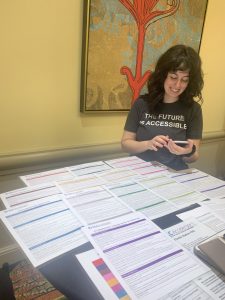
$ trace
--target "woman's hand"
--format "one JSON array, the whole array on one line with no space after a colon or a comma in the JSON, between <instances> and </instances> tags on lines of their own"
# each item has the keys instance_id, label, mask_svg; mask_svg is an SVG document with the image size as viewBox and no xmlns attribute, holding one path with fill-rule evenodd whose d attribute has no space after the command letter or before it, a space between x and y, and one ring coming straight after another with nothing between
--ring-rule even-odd
<instances>
[{"instance_id":1,"label":"woman's hand","mask_svg":"<svg viewBox=\"0 0 225 300\"><path fill-rule=\"evenodd\" d=\"M164 148L166 148L172 153L176 155L182 155L182 159L186 162L188 163L193 162L197 160L199 156L198 149L199 151L200 140L188 140L188 144L184 147L181 147L174 143L174 141L167 136L161 135L156 136L152 139L151 140L139 141L136 140L136 133L131 132L127 131L124 131L123 136L121 142L122 149L127 152L132 154L136 154L144 152L148 150L156 151L160 148L166 147ZM196 150L194 154L188 157L184 156L187 155L192 152L192 150L194 143L196 147Z\"/></svg>"},{"instance_id":2,"label":"woman's hand","mask_svg":"<svg viewBox=\"0 0 225 300\"><path fill-rule=\"evenodd\" d=\"M147 141L148 145L148 149L150 150L157 151L159 147L160 148L161 148L167 145L169 140L169 137L167 136L161 135L157 135L159 136L155 136L152 140Z\"/></svg>"},{"instance_id":3,"label":"woman's hand","mask_svg":"<svg viewBox=\"0 0 225 300\"><path fill-rule=\"evenodd\" d=\"M127 131L124 131L121 142L122 149L127 152L133 154L141 153L150 150L157 151L159 147L160 148L164 147L167 143L169 141L169 137L168 136L160 135L156 136L152 139L151 140L137 141L136 138L136 133L131 132Z\"/></svg>"},{"instance_id":4,"label":"woman's hand","mask_svg":"<svg viewBox=\"0 0 225 300\"><path fill-rule=\"evenodd\" d=\"M170 138L168 142L165 146L170 152L176 155L183 155L188 154L192 152L193 145L193 143L194 145L193 140L187 140L188 142L188 144L183 147L178 145L171 139Z\"/></svg>"}]
</instances>

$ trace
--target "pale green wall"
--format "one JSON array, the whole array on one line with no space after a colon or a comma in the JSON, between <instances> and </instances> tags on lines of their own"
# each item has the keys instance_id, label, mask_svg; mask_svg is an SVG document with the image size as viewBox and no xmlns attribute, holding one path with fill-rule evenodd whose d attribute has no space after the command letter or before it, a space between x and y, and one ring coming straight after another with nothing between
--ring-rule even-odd
<instances>
[{"instance_id":1,"label":"pale green wall","mask_svg":"<svg viewBox=\"0 0 225 300\"><path fill-rule=\"evenodd\" d=\"M82 26L82 0L0 0L0 7L0 101L1 105L0 132L0 156L23 153L75 147L79 146L112 143L120 140L126 115L126 113L89 115L84 115L79 112L80 91L80 77ZM224 77L225 63L224 55L225 51L225 21L224 17L225 5L225 0L209 0L205 26L200 53L202 57L205 74L205 84L204 93L205 103L203 107L205 124L203 129L207 132L224 130L225 103L224 99L225 91Z\"/></svg>"},{"instance_id":2,"label":"pale green wall","mask_svg":"<svg viewBox=\"0 0 225 300\"><path fill-rule=\"evenodd\" d=\"M204 120L204 132L221 131L225 131L225 86L224 82L225 66L225 59L224 55L225 51L225 0L208 0L208 6L202 40L200 54L202 58L205 77L205 84L203 94L205 101L203 106Z\"/></svg>"}]
</instances>

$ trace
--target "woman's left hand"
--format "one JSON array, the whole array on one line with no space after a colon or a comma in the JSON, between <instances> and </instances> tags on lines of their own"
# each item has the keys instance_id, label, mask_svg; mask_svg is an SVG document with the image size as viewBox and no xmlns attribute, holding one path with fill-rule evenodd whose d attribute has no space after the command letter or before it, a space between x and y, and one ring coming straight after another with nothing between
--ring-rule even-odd
<instances>
[{"instance_id":1,"label":"woman's left hand","mask_svg":"<svg viewBox=\"0 0 225 300\"><path fill-rule=\"evenodd\" d=\"M192 152L193 145L193 141L191 140L187 140L188 144L183 147L178 145L171 139L169 139L168 143L163 147L165 147L172 153L176 155L183 155L188 154Z\"/></svg>"}]
</instances>

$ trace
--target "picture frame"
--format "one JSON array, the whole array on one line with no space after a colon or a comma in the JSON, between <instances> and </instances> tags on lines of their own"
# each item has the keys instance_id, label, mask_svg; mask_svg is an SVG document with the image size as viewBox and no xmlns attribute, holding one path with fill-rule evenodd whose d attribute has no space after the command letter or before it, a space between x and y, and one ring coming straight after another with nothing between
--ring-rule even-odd
<instances>
[{"instance_id":1,"label":"picture frame","mask_svg":"<svg viewBox=\"0 0 225 300\"><path fill-rule=\"evenodd\" d=\"M84 113L128 112L139 95L147 92L146 85L148 79L154 69L155 63L160 55L173 45L178 44L185 44L190 46L199 52L207 7L208 0L200 0L202 1L190 0L186 1L180 0L162 0L156 1L152 0L84 0L83 9L83 24L82 47L81 70L80 111Z\"/></svg>"}]
</instances>

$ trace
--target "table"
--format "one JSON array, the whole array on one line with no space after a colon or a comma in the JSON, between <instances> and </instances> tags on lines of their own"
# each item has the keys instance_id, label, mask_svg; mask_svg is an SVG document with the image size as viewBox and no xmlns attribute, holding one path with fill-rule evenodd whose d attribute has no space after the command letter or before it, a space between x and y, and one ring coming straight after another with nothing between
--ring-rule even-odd
<instances>
[{"instance_id":1,"label":"table","mask_svg":"<svg viewBox=\"0 0 225 300\"><path fill-rule=\"evenodd\" d=\"M79 299L84 300L88 299L99 300L103 299L101 295L92 282L74 255L93 249L92 244L88 242L80 246L45 263L38 268L45 277L61 292L70 299ZM151 218L152 221L162 229L178 224L182 221L177 216L178 213L186 212L199 207L199 203L193 203L190 201L186 206L165 215L155 218ZM142 179L147 177L151 172L151 167L156 168L154 172L160 172L160 166L156 165L149 166L147 162L138 162L142 165L139 170L143 176ZM188 174L189 178L190 172L183 175L173 173L171 179L169 176L166 181L167 184L173 181L172 177L178 177L179 178L178 182L171 184L179 185L182 177ZM83 172L83 168L77 168L73 166L72 171L75 172ZM103 164L95 164L92 166L95 170L103 167ZM131 171L125 172L126 176L134 170L137 172L137 161L136 160L135 166ZM156 192L162 192L162 199L165 198L167 191L163 189ZM71 174L66 170L60 170L65 175L69 178ZM209 176L206 174L201 173L199 178L203 178ZM207 194L206 196L198 198L199 202L207 198ZM177 200L172 200L170 209L172 205L177 204ZM186 196L184 195L183 203L186 200ZM30 178L29 181L34 181L34 178ZM39 174L35 180L40 179ZM111 180L112 176L111 175L107 177ZM177 199L179 195L173 195ZM212 194L212 189L208 192ZM91 168L89 164L87 168ZM211 184L215 184L213 180ZM197 193L194 197L198 197ZM56 176L57 171L56 174L50 174ZM189 189L187 186L186 191ZM147 183L151 185L151 182ZM189 179L185 181L191 180Z\"/></svg>"}]
</instances>

